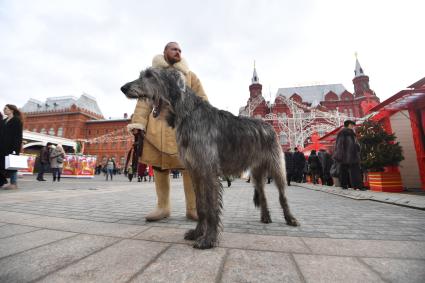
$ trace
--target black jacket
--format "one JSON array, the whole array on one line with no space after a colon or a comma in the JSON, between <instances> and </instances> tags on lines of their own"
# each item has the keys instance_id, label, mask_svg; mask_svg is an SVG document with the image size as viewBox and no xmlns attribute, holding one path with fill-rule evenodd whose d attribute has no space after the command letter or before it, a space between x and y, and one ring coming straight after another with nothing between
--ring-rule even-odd
<instances>
[{"instance_id":1,"label":"black jacket","mask_svg":"<svg viewBox=\"0 0 425 283\"><path fill-rule=\"evenodd\" d=\"M284 152L285 161L286 173L289 174L293 174L295 170L294 160L293 155L293 153L289 152L285 151L287 152Z\"/></svg>"},{"instance_id":2,"label":"black jacket","mask_svg":"<svg viewBox=\"0 0 425 283\"><path fill-rule=\"evenodd\" d=\"M343 128L338 134L336 140L335 146L335 150L333 155L333 159L337 162L341 164L353 164L360 163L360 146L357 141L355 132L349 128Z\"/></svg>"},{"instance_id":3,"label":"black jacket","mask_svg":"<svg viewBox=\"0 0 425 283\"><path fill-rule=\"evenodd\" d=\"M21 121L16 117L12 117L9 121L3 119L3 132L1 136L0 148L0 152L2 156L6 156L14 152L19 155L21 149L23 132L23 125Z\"/></svg>"}]
</instances>

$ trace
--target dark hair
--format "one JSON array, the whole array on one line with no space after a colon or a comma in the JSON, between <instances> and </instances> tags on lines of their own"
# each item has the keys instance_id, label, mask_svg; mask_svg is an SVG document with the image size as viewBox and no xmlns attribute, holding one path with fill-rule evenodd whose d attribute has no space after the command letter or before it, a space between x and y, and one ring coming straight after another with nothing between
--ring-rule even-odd
<instances>
[{"instance_id":1,"label":"dark hair","mask_svg":"<svg viewBox=\"0 0 425 283\"><path fill-rule=\"evenodd\" d=\"M178 46L178 43L176 42L168 42L164 48L164 51L168 48L170 44L177 44Z\"/></svg>"},{"instance_id":2,"label":"dark hair","mask_svg":"<svg viewBox=\"0 0 425 283\"><path fill-rule=\"evenodd\" d=\"M312 154L316 154L316 150L312 150L311 153Z\"/></svg>"},{"instance_id":3,"label":"dark hair","mask_svg":"<svg viewBox=\"0 0 425 283\"><path fill-rule=\"evenodd\" d=\"M344 120L344 127L348 127L350 124L355 125L356 125L354 121L350 120L346 120L345 122Z\"/></svg>"},{"instance_id":4,"label":"dark hair","mask_svg":"<svg viewBox=\"0 0 425 283\"><path fill-rule=\"evenodd\" d=\"M295 149L293 150L298 151L298 148L296 147L293 148Z\"/></svg>"},{"instance_id":5,"label":"dark hair","mask_svg":"<svg viewBox=\"0 0 425 283\"><path fill-rule=\"evenodd\" d=\"M15 105L11 104L6 104L5 106L8 108L13 111L13 116L18 118L22 123L23 121L23 117L21 116L23 116L19 109Z\"/></svg>"}]
</instances>

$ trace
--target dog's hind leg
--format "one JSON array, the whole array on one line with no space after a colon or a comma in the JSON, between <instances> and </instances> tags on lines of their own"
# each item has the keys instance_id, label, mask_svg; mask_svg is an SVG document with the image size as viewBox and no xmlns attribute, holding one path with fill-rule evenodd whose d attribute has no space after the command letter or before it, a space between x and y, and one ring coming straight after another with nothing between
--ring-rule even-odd
<instances>
[{"instance_id":1,"label":"dog's hind leg","mask_svg":"<svg viewBox=\"0 0 425 283\"><path fill-rule=\"evenodd\" d=\"M285 180L284 167L279 158L275 158L273 162L273 159L269 160L275 164L270 164L270 172L273 178L278 189L279 194L279 198L280 204L283 210L284 216L285 219L287 224L291 226L299 226L299 224L295 217L291 214L285 193L285 186L286 188Z\"/></svg>"},{"instance_id":2,"label":"dog's hind leg","mask_svg":"<svg viewBox=\"0 0 425 283\"><path fill-rule=\"evenodd\" d=\"M272 221L270 215L264 190L265 181L266 173L264 168L260 167L258 168L254 168L252 169L251 174L255 188L253 201L256 207L260 206L261 212L261 222L266 223L271 223Z\"/></svg>"}]
</instances>

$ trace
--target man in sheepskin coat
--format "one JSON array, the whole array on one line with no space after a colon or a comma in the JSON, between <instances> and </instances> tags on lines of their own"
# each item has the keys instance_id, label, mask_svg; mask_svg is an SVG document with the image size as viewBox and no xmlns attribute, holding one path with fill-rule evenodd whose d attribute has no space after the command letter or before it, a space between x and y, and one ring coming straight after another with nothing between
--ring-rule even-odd
<instances>
[{"instance_id":1,"label":"man in sheepskin coat","mask_svg":"<svg viewBox=\"0 0 425 283\"><path fill-rule=\"evenodd\" d=\"M344 127L338 134L336 140L335 149L333 157L340 167L339 176L340 181L342 189L347 189L350 184L352 188L360 190L364 190L363 185L360 167L360 146L356 138L356 135L354 131L355 122L347 119L344 123Z\"/></svg>"},{"instance_id":2,"label":"man in sheepskin coat","mask_svg":"<svg viewBox=\"0 0 425 283\"><path fill-rule=\"evenodd\" d=\"M154 118L152 105L141 99L139 99L136 106L132 120L128 127L134 134L141 130L144 135L144 142L142 155L139 161L153 166L155 179L155 184L157 196L157 208L146 216L146 221L157 221L170 216L170 169L184 169L183 166L179 160L175 134L175 130L170 127L165 120L165 111L161 111L158 117ZM174 68L180 71L185 77L187 86L191 88L196 94L206 100L208 100L200 81L194 73L190 71L186 62L181 56L181 50L177 42L170 42L165 46L163 54L155 56L152 63L152 67L167 68ZM194 191L189 173L185 170L183 170L183 180L186 202L186 217L193 220L198 220L196 209L196 200Z\"/></svg>"}]
</instances>

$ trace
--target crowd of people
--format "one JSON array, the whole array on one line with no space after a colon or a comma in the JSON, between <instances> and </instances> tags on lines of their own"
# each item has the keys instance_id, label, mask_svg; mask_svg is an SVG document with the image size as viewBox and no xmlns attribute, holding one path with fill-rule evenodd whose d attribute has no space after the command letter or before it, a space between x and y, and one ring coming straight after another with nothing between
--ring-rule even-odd
<instances>
[{"instance_id":1,"label":"crowd of people","mask_svg":"<svg viewBox=\"0 0 425 283\"><path fill-rule=\"evenodd\" d=\"M355 122L350 120L344 121L344 126L338 134L335 143L334 150L332 155L324 149L317 150L312 150L307 158L295 147L293 153L289 148L284 154L285 158L288 186L292 181L300 183L307 182L307 178L314 184L321 184L329 186L337 185L345 189L352 188L356 190L365 190L362 180L362 173L360 163L360 146L357 140L354 130Z\"/></svg>"}]
</instances>

